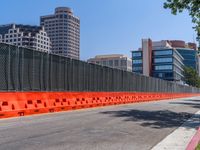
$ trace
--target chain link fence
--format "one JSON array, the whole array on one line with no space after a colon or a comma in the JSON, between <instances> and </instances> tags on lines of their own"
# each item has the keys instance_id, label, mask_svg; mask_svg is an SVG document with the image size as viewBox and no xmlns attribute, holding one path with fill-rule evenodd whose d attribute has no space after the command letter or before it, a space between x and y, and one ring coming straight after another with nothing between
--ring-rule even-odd
<instances>
[{"instance_id":1,"label":"chain link fence","mask_svg":"<svg viewBox=\"0 0 200 150\"><path fill-rule=\"evenodd\" d=\"M51 54L49 54L25 48L13 46L8 44L0 43L0 91L117 91L127 91L150 92L179 92L196 93L200 92L200 89L192 87L181 85L171 82L166 81L129 72L121 70L105 67L99 65L91 64L85 62Z\"/></svg>"}]
</instances>

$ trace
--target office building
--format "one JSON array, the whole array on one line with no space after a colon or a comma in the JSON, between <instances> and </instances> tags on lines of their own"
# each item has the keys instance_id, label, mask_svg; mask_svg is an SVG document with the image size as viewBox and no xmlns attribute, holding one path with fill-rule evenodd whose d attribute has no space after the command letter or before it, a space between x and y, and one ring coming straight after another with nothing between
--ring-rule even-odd
<instances>
[{"instance_id":1,"label":"office building","mask_svg":"<svg viewBox=\"0 0 200 150\"><path fill-rule=\"evenodd\" d=\"M88 59L88 62L91 63L98 64L103 66L112 67L110 68L115 68L127 71L132 71L132 60L126 56L121 54L114 54L110 55L98 55L93 58Z\"/></svg>"},{"instance_id":2,"label":"office building","mask_svg":"<svg viewBox=\"0 0 200 150\"><path fill-rule=\"evenodd\" d=\"M48 37L46 31L45 33L44 27L36 26L25 25L17 24L9 24L7 25L1 25L0 28L0 42L11 44L22 47L31 48L39 51L46 52L50 52L51 46L50 38Z\"/></svg>"},{"instance_id":3,"label":"office building","mask_svg":"<svg viewBox=\"0 0 200 150\"><path fill-rule=\"evenodd\" d=\"M183 62L185 67L191 67L197 71L198 69L197 51L197 45L194 43L186 43L185 41L177 40L163 40L163 41L153 42L153 49L159 49L157 48L155 43L159 43L160 42L160 49L168 48L172 48L177 50L180 55L184 58ZM167 44L161 44L162 43L164 42Z\"/></svg>"},{"instance_id":4,"label":"office building","mask_svg":"<svg viewBox=\"0 0 200 150\"><path fill-rule=\"evenodd\" d=\"M183 64L184 59L176 49L172 47L169 41L167 40L160 41L156 42L152 42L151 39L143 39L142 42L142 48L136 51L132 51L132 60L133 72L144 74L144 75L149 76L155 77L171 81L182 82L184 79L183 72L184 62Z\"/></svg>"},{"instance_id":5,"label":"office building","mask_svg":"<svg viewBox=\"0 0 200 150\"><path fill-rule=\"evenodd\" d=\"M175 40L171 41L169 42L171 42L171 46L177 50L181 55L184 59L184 61L183 62L186 67L191 67L197 71L198 69L198 64L197 51L197 47L195 43L185 43L185 41Z\"/></svg>"},{"instance_id":6,"label":"office building","mask_svg":"<svg viewBox=\"0 0 200 150\"><path fill-rule=\"evenodd\" d=\"M184 67L184 63L183 65L184 58L180 55L176 49L162 49L158 50L154 50L153 53L152 74L152 76L155 77L160 78L166 80L172 81L176 81L180 82L184 80L184 74L183 76Z\"/></svg>"},{"instance_id":7,"label":"office building","mask_svg":"<svg viewBox=\"0 0 200 150\"><path fill-rule=\"evenodd\" d=\"M52 45L52 53L61 55L76 59L79 59L80 57L80 19L74 15L71 9L66 7L59 7L55 9L55 14L53 14L45 16L41 16L40 21L41 26L44 26L47 33L50 38Z\"/></svg>"},{"instance_id":8,"label":"office building","mask_svg":"<svg viewBox=\"0 0 200 150\"><path fill-rule=\"evenodd\" d=\"M132 51L132 71L136 73L143 74L143 52L141 49L137 51ZM146 75L149 76L151 75Z\"/></svg>"}]
</instances>

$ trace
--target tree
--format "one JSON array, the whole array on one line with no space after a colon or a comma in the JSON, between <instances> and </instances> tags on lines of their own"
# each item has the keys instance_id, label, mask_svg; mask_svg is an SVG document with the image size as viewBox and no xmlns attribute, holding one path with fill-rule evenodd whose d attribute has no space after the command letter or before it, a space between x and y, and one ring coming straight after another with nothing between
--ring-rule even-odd
<instances>
[{"instance_id":1,"label":"tree","mask_svg":"<svg viewBox=\"0 0 200 150\"><path fill-rule=\"evenodd\" d=\"M198 75L197 71L190 67L185 67L184 70L184 75L185 79L184 77L186 83L191 86L198 87L200 88L200 77Z\"/></svg>"},{"instance_id":2,"label":"tree","mask_svg":"<svg viewBox=\"0 0 200 150\"><path fill-rule=\"evenodd\" d=\"M167 9L167 8L171 9L172 14L177 15L175 14L180 13L184 11L184 10L188 10L189 11L189 15L192 17L192 21L195 25L194 28L197 33L197 40L199 43L199 47L200 45L200 0L167 0L164 4L164 8ZM200 46L199 49L200 51Z\"/></svg>"}]
</instances>

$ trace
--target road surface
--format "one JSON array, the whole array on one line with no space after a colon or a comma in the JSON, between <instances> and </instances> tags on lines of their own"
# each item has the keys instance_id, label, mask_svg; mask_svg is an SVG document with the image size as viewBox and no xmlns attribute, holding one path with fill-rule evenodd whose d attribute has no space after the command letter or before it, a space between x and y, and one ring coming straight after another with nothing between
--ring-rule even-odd
<instances>
[{"instance_id":1,"label":"road surface","mask_svg":"<svg viewBox=\"0 0 200 150\"><path fill-rule=\"evenodd\" d=\"M89 109L56 113L23 117L19 118L5 119L0 120L0 150L75 150L146 150L150 149L158 143L182 124L196 112L200 109L200 97L196 97L194 98L190 98L175 100L168 100L145 103L130 104Z\"/></svg>"}]
</instances>

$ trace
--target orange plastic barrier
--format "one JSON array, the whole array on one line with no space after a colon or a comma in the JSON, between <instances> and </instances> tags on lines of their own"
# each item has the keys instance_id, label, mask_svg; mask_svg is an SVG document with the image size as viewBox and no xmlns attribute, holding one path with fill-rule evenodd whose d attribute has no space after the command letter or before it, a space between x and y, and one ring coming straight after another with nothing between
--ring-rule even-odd
<instances>
[{"instance_id":1,"label":"orange plastic barrier","mask_svg":"<svg viewBox=\"0 0 200 150\"><path fill-rule=\"evenodd\" d=\"M158 93L136 92L2 92L0 95L0 118L4 118L22 116L36 114L47 113L71 110L90 108L95 107L99 107L111 105L117 105L122 104L133 103L153 101L170 99L181 98L196 96L200 96L200 94L190 93Z\"/></svg>"}]
</instances>

